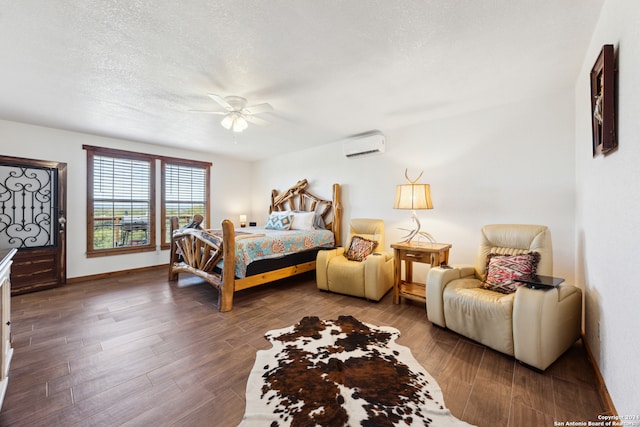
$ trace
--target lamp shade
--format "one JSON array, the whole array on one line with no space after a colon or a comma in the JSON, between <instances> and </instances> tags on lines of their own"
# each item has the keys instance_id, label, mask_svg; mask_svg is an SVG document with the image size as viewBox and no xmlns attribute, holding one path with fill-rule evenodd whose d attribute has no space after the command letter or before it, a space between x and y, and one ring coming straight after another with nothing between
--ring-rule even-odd
<instances>
[{"instance_id":1,"label":"lamp shade","mask_svg":"<svg viewBox=\"0 0 640 427\"><path fill-rule=\"evenodd\" d=\"M419 210L428 209L433 209L433 206L430 193L430 184L404 184L396 186L396 195L394 205L395 209Z\"/></svg>"}]
</instances>

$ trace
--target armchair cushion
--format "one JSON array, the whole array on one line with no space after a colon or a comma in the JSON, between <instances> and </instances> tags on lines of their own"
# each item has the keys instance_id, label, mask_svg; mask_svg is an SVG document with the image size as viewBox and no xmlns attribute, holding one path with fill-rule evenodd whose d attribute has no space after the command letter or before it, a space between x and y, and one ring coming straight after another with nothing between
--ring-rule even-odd
<instances>
[{"instance_id":1,"label":"armchair cushion","mask_svg":"<svg viewBox=\"0 0 640 427\"><path fill-rule=\"evenodd\" d=\"M540 254L536 252L530 252L526 254L514 255L503 255L494 253L488 254L487 271L487 276L482 286L487 289L506 294L512 293L516 291L517 282L513 279L520 278L531 278L536 274L537 264L540 258Z\"/></svg>"},{"instance_id":2,"label":"armchair cushion","mask_svg":"<svg viewBox=\"0 0 640 427\"><path fill-rule=\"evenodd\" d=\"M327 273L328 285L328 290L339 293L355 293L359 295L364 295L364 272L363 263L350 261L345 256L337 257L331 260L331 266Z\"/></svg>"},{"instance_id":3,"label":"armchair cushion","mask_svg":"<svg viewBox=\"0 0 640 427\"><path fill-rule=\"evenodd\" d=\"M369 255L372 253L378 244L378 242L374 241L358 236L353 236L349 249L345 252L345 256L348 260L361 262Z\"/></svg>"},{"instance_id":4,"label":"armchair cushion","mask_svg":"<svg viewBox=\"0 0 640 427\"><path fill-rule=\"evenodd\" d=\"M452 281L444 290L444 308L446 315L446 324L448 328L497 350L513 356L512 316L515 293L507 295L482 288L479 280L471 278Z\"/></svg>"}]
</instances>

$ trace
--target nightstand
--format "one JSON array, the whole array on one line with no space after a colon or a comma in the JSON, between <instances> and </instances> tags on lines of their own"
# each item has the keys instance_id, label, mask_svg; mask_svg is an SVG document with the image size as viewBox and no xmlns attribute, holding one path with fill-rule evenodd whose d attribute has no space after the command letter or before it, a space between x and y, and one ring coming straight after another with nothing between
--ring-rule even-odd
<instances>
[{"instance_id":1,"label":"nightstand","mask_svg":"<svg viewBox=\"0 0 640 427\"><path fill-rule=\"evenodd\" d=\"M427 263L434 267L443 264L448 264L449 250L452 246L452 244L419 242L403 242L390 244L394 251L395 264L394 281L394 304L399 304L402 297L422 302L426 302L426 285L422 283L417 283L413 282L413 262ZM405 280L401 280L402 262L405 261Z\"/></svg>"}]
</instances>

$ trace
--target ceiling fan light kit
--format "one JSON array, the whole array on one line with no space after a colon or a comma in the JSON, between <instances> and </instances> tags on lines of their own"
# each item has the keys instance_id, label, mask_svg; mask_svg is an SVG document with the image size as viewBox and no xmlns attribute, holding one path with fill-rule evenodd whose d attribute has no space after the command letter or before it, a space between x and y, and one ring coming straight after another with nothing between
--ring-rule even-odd
<instances>
[{"instance_id":1,"label":"ceiling fan light kit","mask_svg":"<svg viewBox=\"0 0 640 427\"><path fill-rule=\"evenodd\" d=\"M273 107L269 103L264 103L251 106L247 106L247 99L239 96L228 96L224 97L214 94L207 95L227 111L203 111L191 110L193 111L214 114L225 115L221 121L221 126L228 130L232 130L235 133L239 133L247 129L249 123L260 125L264 125L269 124L269 122L254 115L272 111Z\"/></svg>"},{"instance_id":2,"label":"ceiling fan light kit","mask_svg":"<svg viewBox=\"0 0 640 427\"><path fill-rule=\"evenodd\" d=\"M240 115L235 113L229 113L222 119L221 124L225 129L230 130L234 132L241 132L247 129L248 125L247 121Z\"/></svg>"}]
</instances>

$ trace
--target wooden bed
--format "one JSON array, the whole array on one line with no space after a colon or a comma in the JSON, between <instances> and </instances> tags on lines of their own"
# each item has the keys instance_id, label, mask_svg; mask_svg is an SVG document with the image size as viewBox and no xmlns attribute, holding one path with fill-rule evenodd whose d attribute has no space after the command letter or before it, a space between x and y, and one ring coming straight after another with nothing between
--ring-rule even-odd
<instances>
[{"instance_id":1,"label":"wooden bed","mask_svg":"<svg viewBox=\"0 0 640 427\"><path fill-rule=\"evenodd\" d=\"M198 230L202 217L197 215L187 227L179 229L177 217L171 217L171 226L172 238L170 254L169 280L176 281L179 273L189 273L202 278L219 290L218 310L222 312L231 311L233 304L233 297L235 292L316 269L315 253L309 253L306 260L302 261L291 256L273 260L262 260L262 271L238 279L235 274L236 233L232 221L226 219L221 222L221 230L208 230L205 236ZM281 195L276 190L272 191L269 212L294 210L298 211L315 212L322 217L328 230L332 230L336 246L340 244L340 233L342 208L340 202L340 184L333 184L332 201L322 199L307 191L308 181L303 179ZM290 257L294 258L293 264L284 266L282 260Z\"/></svg>"}]
</instances>

